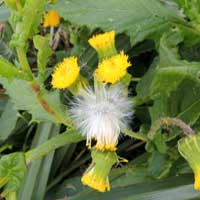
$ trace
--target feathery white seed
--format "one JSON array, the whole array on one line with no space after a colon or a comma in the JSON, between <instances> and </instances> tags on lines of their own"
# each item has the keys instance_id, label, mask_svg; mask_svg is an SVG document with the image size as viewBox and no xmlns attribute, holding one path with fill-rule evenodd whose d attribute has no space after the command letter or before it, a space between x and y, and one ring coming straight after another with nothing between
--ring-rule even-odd
<instances>
[{"instance_id":1,"label":"feathery white seed","mask_svg":"<svg viewBox=\"0 0 200 200\"><path fill-rule=\"evenodd\" d=\"M133 114L132 103L126 94L126 89L118 84L113 86L109 87L101 85L94 89L90 88L82 89L80 93L83 96L76 97L72 104L70 111L74 122L81 132L87 139L87 144L91 144L92 137L97 140L97 144L109 145L111 144L116 146L120 132L127 128L129 122L132 114Z\"/></svg>"}]
</instances>

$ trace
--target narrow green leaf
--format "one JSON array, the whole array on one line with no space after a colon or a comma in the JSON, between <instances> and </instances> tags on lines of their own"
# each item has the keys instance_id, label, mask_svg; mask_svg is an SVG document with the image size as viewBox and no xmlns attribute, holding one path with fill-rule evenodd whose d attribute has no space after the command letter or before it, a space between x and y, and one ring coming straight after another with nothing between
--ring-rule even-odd
<instances>
[{"instance_id":1,"label":"narrow green leaf","mask_svg":"<svg viewBox=\"0 0 200 200\"><path fill-rule=\"evenodd\" d=\"M59 147L63 146L66 144L72 143L76 143L84 139L80 134L78 134L76 130L69 130L64 133L57 136L51 139L42 145L34 149L27 152L26 155L26 162L28 163L38 159Z\"/></svg>"},{"instance_id":2,"label":"narrow green leaf","mask_svg":"<svg viewBox=\"0 0 200 200\"><path fill-rule=\"evenodd\" d=\"M56 151L52 151L52 152L45 156L42 161L36 182L32 198L33 199L41 200L45 198L44 197L46 192L47 183L49 176L49 175L51 168L54 157L54 152ZM53 125L50 133L49 138L52 138L59 134L59 132L60 126L57 126Z\"/></svg>"},{"instance_id":3,"label":"narrow green leaf","mask_svg":"<svg viewBox=\"0 0 200 200\"><path fill-rule=\"evenodd\" d=\"M46 65L49 59L49 57L52 53L52 51L50 47L49 46L49 39L48 37L44 37L39 35L35 35L37 36L34 36L33 40L35 48L38 50L37 56L38 72L39 80L41 84L45 81Z\"/></svg>"},{"instance_id":4,"label":"narrow green leaf","mask_svg":"<svg viewBox=\"0 0 200 200\"><path fill-rule=\"evenodd\" d=\"M1 116L0 119L0 140L4 140L8 138L8 137L11 133L13 129L14 129L18 118L18 114L17 110L15 110L12 103L10 102L12 101L8 101L6 105L5 110Z\"/></svg>"},{"instance_id":5,"label":"narrow green leaf","mask_svg":"<svg viewBox=\"0 0 200 200\"><path fill-rule=\"evenodd\" d=\"M33 195L34 189L34 188L38 183L37 184L38 179L38 175L40 172L40 168L42 164L42 160L44 159L40 159L33 163L32 164L30 167L26 176L22 187L19 194L19 199L22 200L31 200ZM35 148L40 145L47 141L49 137L52 127L53 126L52 123L44 122L45 123L40 123L37 128L36 134L33 141L32 146L32 148Z\"/></svg>"}]
</instances>

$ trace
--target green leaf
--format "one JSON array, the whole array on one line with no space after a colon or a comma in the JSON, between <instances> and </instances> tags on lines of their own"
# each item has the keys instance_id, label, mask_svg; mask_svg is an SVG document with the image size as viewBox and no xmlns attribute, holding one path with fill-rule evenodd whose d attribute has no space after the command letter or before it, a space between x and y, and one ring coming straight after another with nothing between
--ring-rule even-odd
<instances>
[{"instance_id":1,"label":"green leaf","mask_svg":"<svg viewBox=\"0 0 200 200\"><path fill-rule=\"evenodd\" d=\"M155 99L154 106L150 109L152 120L153 121L162 117L163 117L167 116L180 118L185 122L191 125L195 124L195 123L198 119L200 115L199 111L200 105L200 100L199 102L200 94L200 88L199 84L195 83L194 81L186 80L173 92L171 94L169 97L163 96ZM186 96L184 95L187 94Z\"/></svg>"},{"instance_id":2,"label":"green leaf","mask_svg":"<svg viewBox=\"0 0 200 200\"><path fill-rule=\"evenodd\" d=\"M34 199L33 196L37 195L41 195L44 193L38 193L37 190L39 191L40 189L43 190L46 188L45 181L46 183L46 172L48 176L48 168L51 167L51 163L52 153L43 158L40 159L31 164L31 165L26 176L22 187L20 190L19 197L17 197L21 200L27 200ZM45 122L41 123L37 126L37 128L36 133L33 140L32 144L32 148L36 148L46 142L51 136L52 132L54 132L57 134L59 133L58 126L57 127L51 123ZM46 171L42 170L42 169L45 165L46 167ZM42 198L34 198L37 199L44 199ZM48 159L50 162L47 164Z\"/></svg>"},{"instance_id":3,"label":"green leaf","mask_svg":"<svg viewBox=\"0 0 200 200\"><path fill-rule=\"evenodd\" d=\"M97 192L89 188L82 186L80 182L80 178L69 179L64 183L62 187L60 185L60 190L52 191L49 195L47 199L59 199L63 200L67 197L71 200L80 200L84 199L97 200L101 199L106 200L114 199L121 200L167 200L171 199L178 200L190 200L195 198L199 200L200 192L193 189L193 179L192 175L183 175L181 176L173 177L165 179L153 181L145 181L141 183L135 184L130 184L126 187L122 185L112 189L110 192L102 193ZM115 181L119 182L120 180L124 182L124 179L129 179L129 176L119 176L120 177L114 179L111 183L111 188ZM132 179L134 183L134 178L132 178Z\"/></svg>"},{"instance_id":4,"label":"green leaf","mask_svg":"<svg viewBox=\"0 0 200 200\"><path fill-rule=\"evenodd\" d=\"M154 37L158 36L168 29L173 23L186 25L187 23L179 16L179 12L175 8L165 7L160 1L156 0L142 0L138 1L132 0L124 0L122 5L121 0L109 0L105 3L100 0L95 1L91 0L84 0L86 1L78 0L75 1L71 0L66 1L64 0L60 0L54 7L65 20L69 20L73 23L81 25L86 25L92 28L100 27L104 30L110 30L112 29L119 33L125 31L130 37L132 45L148 37Z\"/></svg>"},{"instance_id":5,"label":"green leaf","mask_svg":"<svg viewBox=\"0 0 200 200\"><path fill-rule=\"evenodd\" d=\"M48 121L56 123L61 123L60 119L61 120L63 120L63 124L67 118L67 111L63 104L61 104L59 95L59 91L48 92L46 89L42 95L43 97L42 99L38 94L34 92L32 87L30 83L26 81L17 79L13 79L12 81L8 81L5 79L1 79L0 81L6 89L6 90L15 106L16 110L25 110L32 114L32 120L39 121ZM52 108L58 117L56 117L51 113ZM22 100L23 97L23 102Z\"/></svg>"},{"instance_id":6,"label":"green leaf","mask_svg":"<svg viewBox=\"0 0 200 200\"><path fill-rule=\"evenodd\" d=\"M9 79L14 78L28 79L28 77L23 72L19 70L9 62L5 59L2 57L0 57L0 78L1 76Z\"/></svg>"},{"instance_id":7,"label":"green leaf","mask_svg":"<svg viewBox=\"0 0 200 200\"><path fill-rule=\"evenodd\" d=\"M164 34L160 41L159 56L154 62L153 64L145 75L141 80L137 87L138 98L139 97L145 98L148 97L154 100L154 104L150 109L150 111L152 122L162 117L168 116L171 117L176 117L180 118L188 124L193 125L199 117L198 106L199 108L200 88L199 75L200 67L200 63L196 62L189 62L185 60L181 60L178 51L177 46L183 39L180 32L176 30L177 31L171 31Z\"/></svg>"},{"instance_id":8,"label":"green leaf","mask_svg":"<svg viewBox=\"0 0 200 200\"><path fill-rule=\"evenodd\" d=\"M0 179L4 179L2 178L7 177L9 178L8 182L4 191L5 196L7 192L8 191L18 191L24 179L26 172L27 169L25 159L25 155L26 154L17 152L15 153L9 154L2 157L0 161Z\"/></svg>"},{"instance_id":9,"label":"green leaf","mask_svg":"<svg viewBox=\"0 0 200 200\"><path fill-rule=\"evenodd\" d=\"M46 65L49 60L49 57L52 53L52 51L50 47L49 46L49 39L48 37L44 37L39 35L35 35L37 36L34 36L33 40L35 48L38 50L37 57L38 74L40 83L43 83L45 81L46 77L45 78L46 70Z\"/></svg>"},{"instance_id":10,"label":"green leaf","mask_svg":"<svg viewBox=\"0 0 200 200\"><path fill-rule=\"evenodd\" d=\"M169 156L165 154L162 154L158 152L154 151L149 158L148 163L148 167L149 175L150 175L157 178L161 178L166 177L168 173L169 173L171 168L173 164L173 160L170 160Z\"/></svg>"},{"instance_id":11,"label":"green leaf","mask_svg":"<svg viewBox=\"0 0 200 200\"><path fill-rule=\"evenodd\" d=\"M164 68L157 70L156 76L155 76L151 86L151 92L150 94L152 98L158 97L162 95L170 96L170 95L172 91L176 91L179 85L183 83L186 80L192 80L194 83L195 85L195 82L200 83L200 78L199 80L198 75L200 71L200 63L196 64L189 64L188 62L187 66L183 66L180 62L180 66L176 66Z\"/></svg>"},{"instance_id":12,"label":"green leaf","mask_svg":"<svg viewBox=\"0 0 200 200\"><path fill-rule=\"evenodd\" d=\"M39 171L38 178L36 180L36 184L34 190L32 199L44 199L45 194L46 192L48 179L49 179L50 170L52 169L52 163L54 159L54 155L55 151L50 152L47 156L43 158L42 163L42 164ZM52 138L59 134L59 132L60 126L57 126L53 125L52 129L51 127L50 137L48 138Z\"/></svg>"},{"instance_id":13,"label":"green leaf","mask_svg":"<svg viewBox=\"0 0 200 200\"><path fill-rule=\"evenodd\" d=\"M27 152L26 155L26 159L27 163L31 162L40 158L50 152L55 150L55 149L70 143L76 143L84 139L84 137L79 134L76 130L70 129L72 130L67 130L67 131L49 140L42 145L41 145L38 147Z\"/></svg>"},{"instance_id":14,"label":"green leaf","mask_svg":"<svg viewBox=\"0 0 200 200\"><path fill-rule=\"evenodd\" d=\"M166 96L170 96L170 93L176 90L179 86L181 84L186 80L191 80L195 82L200 83L198 76L200 69L200 63L196 62L189 62L185 60L181 60L179 55L177 46L183 39L179 31L170 31L163 35L160 41L159 53L159 57L155 59L153 64L150 67L150 68L141 80L137 86L137 90L138 96L144 98L148 96L153 99L157 98L164 95Z\"/></svg>"},{"instance_id":15,"label":"green leaf","mask_svg":"<svg viewBox=\"0 0 200 200\"><path fill-rule=\"evenodd\" d=\"M163 154L167 153L167 146L165 142L164 134L163 134L159 131L156 135L154 139L154 142L159 153Z\"/></svg>"},{"instance_id":16,"label":"green leaf","mask_svg":"<svg viewBox=\"0 0 200 200\"><path fill-rule=\"evenodd\" d=\"M15 127L18 117L18 113L13 107L13 103L12 105L11 101L8 101L7 103L4 111L0 118L0 140L4 140L8 138L8 137L12 132L12 131Z\"/></svg>"}]
</instances>

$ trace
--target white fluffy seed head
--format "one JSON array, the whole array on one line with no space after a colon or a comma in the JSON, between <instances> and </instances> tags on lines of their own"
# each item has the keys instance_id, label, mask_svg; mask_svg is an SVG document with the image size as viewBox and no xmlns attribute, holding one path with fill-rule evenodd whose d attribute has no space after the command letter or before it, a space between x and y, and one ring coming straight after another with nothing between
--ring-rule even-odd
<instances>
[{"instance_id":1,"label":"white fluffy seed head","mask_svg":"<svg viewBox=\"0 0 200 200\"><path fill-rule=\"evenodd\" d=\"M97 140L97 145L101 145L105 146L108 145L112 145L116 146L120 132L127 128L129 122L132 114L133 114L132 103L128 97L127 98L127 93L125 88L118 84L114 86L109 87L100 85L94 89L94 90L90 88L84 89L80 92L81 96L80 97L76 97L72 104L71 109L72 118L77 127L81 130L82 135L86 136L87 140L87 144L90 145L93 138Z\"/></svg>"}]
</instances>

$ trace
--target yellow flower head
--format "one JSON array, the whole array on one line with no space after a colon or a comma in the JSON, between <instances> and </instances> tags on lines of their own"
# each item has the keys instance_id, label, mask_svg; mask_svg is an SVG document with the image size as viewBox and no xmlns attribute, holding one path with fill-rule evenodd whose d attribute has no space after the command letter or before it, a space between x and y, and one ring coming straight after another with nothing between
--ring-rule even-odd
<instances>
[{"instance_id":1,"label":"yellow flower head","mask_svg":"<svg viewBox=\"0 0 200 200\"><path fill-rule=\"evenodd\" d=\"M45 28L50 27L55 27L59 25L60 23L60 17L58 13L54 10L50 10L49 12L48 10L48 13L44 15L44 20L43 25Z\"/></svg>"},{"instance_id":2,"label":"yellow flower head","mask_svg":"<svg viewBox=\"0 0 200 200\"><path fill-rule=\"evenodd\" d=\"M179 139L178 145L178 149L180 153L187 161L192 169L193 169L195 181L194 183L194 187L196 190L200 190L200 133L196 134L192 134L185 137L180 140Z\"/></svg>"},{"instance_id":3,"label":"yellow flower head","mask_svg":"<svg viewBox=\"0 0 200 200\"><path fill-rule=\"evenodd\" d=\"M76 80L79 75L80 69L77 62L77 58L75 57L68 57L70 58L65 58L62 62L58 63L58 64L54 71L52 75L52 80L51 85L52 83L53 88L63 89L68 87L72 85Z\"/></svg>"},{"instance_id":4,"label":"yellow flower head","mask_svg":"<svg viewBox=\"0 0 200 200\"><path fill-rule=\"evenodd\" d=\"M96 176L94 170L94 168L92 169L88 172L86 172L83 176L81 180L83 184L88 186L100 192L105 192L106 190L110 191L110 185L109 181L108 176L105 178L101 178L100 176Z\"/></svg>"},{"instance_id":5,"label":"yellow flower head","mask_svg":"<svg viewBox=\"0 0 200 200\"><path fill-rule=\"evenodd\" d=\"M102 33L104 34L99 34L94 36L88 40L89 44L96 50L101 58L109 57L110 56L115 54L116 53L115 44L115 32L113 31L109 31L111 32Z\"/></svg>"},{"instance_id":6,"label":"yellow flower head","mask_svg":"<svg viewBox=\"0 0 200 200\"><path fill-rule=\"evenodd\" d=\"M110 185L108 177L110 171L112 167L118 160L116 153L108 151L104 152L96 150L92 150L91 152L92 156L92 162L91 164L84 174L81 180L83 184L88 186L100 192L105 192L107 189L109 192L110 188Z\"/></svg>"},{"instance_id":7,"label":"yellow flower head","mask_svg":"<svg viewBox=\"0 0 200 200\"><path fill-rule=\"evenodd\" d=\"M200 190L200 168L196 171L195 175L195 179L194 186L195 190Z\"/></svg>"},{"instance_id":8,"label":"yellow flower head","mask_svg":"<svg viewBox=\"0 0 200 200\"><path fill-rule=\"evenodd\" d=\"M107 83L111 83L113 84L120 80L126 73L126 69L132 65L130 64L132 63L128 62L128 56L123 53L125 52L121 51L120 53L113 56L109 58L104 59L101 63L99 63L98 67L95 71L95 76L101 81Z\"/></svg>"}]
</instances>

